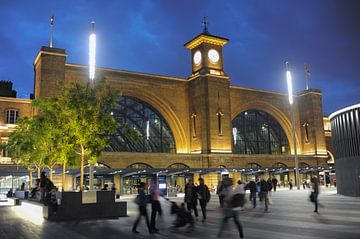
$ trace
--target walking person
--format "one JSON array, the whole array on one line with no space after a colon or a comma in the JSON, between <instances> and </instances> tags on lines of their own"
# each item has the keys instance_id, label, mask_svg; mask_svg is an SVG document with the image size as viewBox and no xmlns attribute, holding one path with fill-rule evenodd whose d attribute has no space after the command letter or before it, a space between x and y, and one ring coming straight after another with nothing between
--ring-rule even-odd
<instances>
[{"instance_id":1,"label":"walking person","mask_svg":"<svg viewBox=\"0 0 360 239\"><path fill-rule=\"evenodd\" d=\"M319 203L318 204L319 187L319 182L317 177L315 176L311 179L312 187L312 191L310 196L310 200L315 204L315 208L314 212L317 213L318 213L318 209Z\"/></svg>"},{"instance_id":2,"label":"walking person","mask_svg":"<svg viewBox=\"0 0 360 239\"><path fill-rule=\"evenodd\" d=\"M234 194L232 190L232 178L228 178L223 181L224 183L224 196L225 194L224 201L224 206L223 211L224 217L222 221L221 222L219 230L217 237L221 237L221 235L229 219L233 218L234 222L235 223L237 227L239 232L240 238L244 238L244 236L242 226L238 218L238 214L237 210L234 210L234 198L233 196Z\"/></svg>"},{"instance_id":3,"label":"walking person","mask_svg":"<svg viewBox=\"0 0 360 239\"><path fill-rule=\"evenodd\" d=\"M289 187L291 191L293 187L292 179L290 179L289 182Z\"/></svg>"},{"instance_id":4,"label":"walking person","mask_svg":"<svg viewBox=\"0 0 360 239\"><path fill-rule=\"evenodd\" d=\"M203 218L202 222L205 222L206 220L206 208L207 204L210 200L210 196L211 197L209 189L207 185L205 185L204 180L203 178L199 178L199 185L196 189L196 193L197 192L200 205L202 212Z\"/></svg>"},{"instance_id":5,"label":"walking person","mask_svg":"<svg viewBox=\"0 0 360 239\"><path fill-rule=\"evenodd\" d=\"M197 195L195 187L192 179L188 179L188 181L186 185L185 186L185 191L184 202L185 202L187 206L187 210L191 213L192 209L194 212L194 214L196 219L198 218L197 203Z\"/></svg>"},{"instance_id":6,"label":"walking person","mask_svg":"<svg viewBox=\"0 0 360 239\"><path fill-rule=\"evenodd\" d=\"M276 192L277 185L278 181L274 175L271 181L273 185L273 191Z\"/></svg>"},{"instance_id":7,"label":"walking person","mask_svg":"<svg viewBox=\"0 0 360 239\"><path fill-rule=\"evenodd\" d=\"M267 197L268 201L268 204L272 204L272 192L273 184L270 178L269 177L267 181L268 185L268 193Z\"/></svg>"},{"instance_id":8,"label":"walking person","mask_svg":"<svg viewBox=\"0 0 360 239\"><path fill-rule=\"evenodd\" d=\"M156 213L157 215L157 212L160 217L162 216L162 212L161 205L159 200L160 194L160 192L157 186L157 181L155 180L154 179L151 183L150 189L151 205L151 214L150 227L153 233L154 232L158 232L159 230L160 229L156 228Z\"/></svg>"},{"instance_id":9,"label":"walking person","mask_svg":"<svg viewBox=\"0 0 360 239\"><path fill-rule=\"evenodd\" d=\"M216 194L217 194L219 199L220 207L223 208L224 204L223 186L223 181L219 181L217 187L217 189Z\"/></svg>"},{"instance_id":10,"label":"walking person","mask_svg":"<svg viewBox=\"0 0 360 239\"><path fill-rule=\"evenodd\" d=\"M142 216L144 216L146 221L146 223L149 233L152 233L149 222L149 219L146 207L148 202L148 197L146 196L144 191L145 187L145 183L143 182L142 181L138 187L138 194L135 200L135 202L138 206L139 213L138 216L134 222L132 229L132 232L137 234L140 233L136 230Z\"/></svg>"},{"instance_id":11,"label":"walking person","mask_svg":"<svg viewBox=\"0 0 360 239\"><path fill-rule=\"evenodd\" d=\"M260 182L260 197L263 201L264 199L265 205L265 210L263 211L268 212L268 196L269 186L267 180L266 182L264 178L262 178Z\"/></svg>"},{"instance_id":12,"label":"walking person","mask_svg":"<svg viewBox=\"0 0 360 239\"><path fill-rule=\"evenodd\" d=\"M245 184L240 180L238 180L237 185L233 192L234 196L234 200L238 201L238 207L239 205L242 211L244 210L245 198Z\"/></svg>"},{"instance_id":13,"label":"walking person","mask_svg":"<svg viewBox=\"0 0 360 239\"><path fill-rule=\"evenodd\" d=\"M257 186L253 178L247 185L246 188L250 190L250 196L249 200L253 202L253 208L256 208L256 196Z\"/></svg>"}]
</instances>

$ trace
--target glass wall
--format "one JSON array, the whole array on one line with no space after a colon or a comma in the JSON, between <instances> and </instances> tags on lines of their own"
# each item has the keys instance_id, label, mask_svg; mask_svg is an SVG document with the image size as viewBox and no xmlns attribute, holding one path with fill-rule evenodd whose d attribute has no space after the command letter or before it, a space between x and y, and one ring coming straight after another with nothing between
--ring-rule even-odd
<instances>
[{"instance_id":1,"label":"glass wall","mask_svg":"<svg viewBox=\"0 0 360 239\"><path fill-rule=\"evenodd\" d=\"M115 134L110 138L110 146L106 148L106 151L121 152L157 152L176 153L175 141L169 126L163 117L152 107L147 103L133 97L123 96L118 99L118 104L112 113L117 122L117 129Z\"/></svg>"},{"instance_id":2,"label":"glass wall","mask_svg":"<svg viewBox=\"0 0 360 239\"><path fill-rule=\"evenodd\" d=\"M232 121L233 133L233 152L240 154L289 154L289 146L287 138L282 128L275 118L265 112L256 110L249 110L241 113Z\"/></svg>"}]
</instances>

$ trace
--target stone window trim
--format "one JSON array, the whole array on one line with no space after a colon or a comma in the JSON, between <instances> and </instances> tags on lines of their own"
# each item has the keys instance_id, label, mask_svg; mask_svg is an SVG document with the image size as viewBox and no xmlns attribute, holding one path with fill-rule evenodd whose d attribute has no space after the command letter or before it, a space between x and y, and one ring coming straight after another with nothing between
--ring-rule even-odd
<instances>
[{"instance_id":1,"label":"stone window trim","mask_svg":"<svg viewBox=\"0 0 360 239\"><path fill-rule=\"evenodd\" d=\"M308 144L310 143L309 134L309 124L308 122L304 122L302 126L304 127L305 139L305 143Z\"/></svg>"},{"instance_id":2,"label":"stone window trim","mask_svg":"<svg viewBox=\"0 0 360 239\"><path fill-rule=\"evenodd\" d=\"M224 115L224 113L222 111L218 110L216 114L217 115L218 125L218 136L223 136L223 131L222 118Z\"/></svg>"},{"instance_id":3,"label":"stone window trim","mask_svg":"<svg viewBox=\"0 0 360 239\"><path fill-rule=\"evenodd\" d=\"M6 109L5 110L5 123L8 124L16 124L16 123L19 118L19 111L20 113L19 109L15 108L8 108Z\"/></svg>"},{"instance_id":4,"label":"stone window trim","mask_svg":"<svg viewBox=\"0 0 360 239\"><path fill-rule=\"evenodd\" d=\"M191 118L192 132L192 137L195 138L197 137L196 130L196 120L197 116L195 112L191 114Z\"/></svg>"}]
</instances>

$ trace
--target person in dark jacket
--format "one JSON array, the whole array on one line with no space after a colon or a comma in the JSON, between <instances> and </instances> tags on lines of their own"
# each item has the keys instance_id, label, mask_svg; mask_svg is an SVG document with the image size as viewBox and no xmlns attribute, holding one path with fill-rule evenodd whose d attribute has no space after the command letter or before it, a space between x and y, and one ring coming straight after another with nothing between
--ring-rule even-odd
<instances>
[{"instance_id":1,"label":"person in dark jacket","mask_svg":"<svg viewBox=\"0 0 360 239\"><path fill-rule=\"evenodd\" d=\"M265 210L263 211L268 212L268 199L269 185L267 181L263 178L262 178L260 182L260 196L265 203Z\"/></svg>"},{"instance_id":2,"label":"person in dark jacket","mask_svg":"<svg viewBox=\"0 0 360 239\"><path fill-rule=\"evenodd\" d=\"M146 207L148 202L148 197L146 196L144 191L145 187L145 183L141 182L139 186L138 187L138 194L135 200L135 202L138 206L139 212L137 219L135 220L132 228L132 232L137 234L140 233L136 230L142 216L144 216L146 220L146 223L149 233L152 233L150 226L149 219Z\"/></svg>"},{"instance_id":3,"label":"person in dark jacket","mask_svg":"<svg viewBox=\"0 0 360 239\"><path fill-rule=\"evenodd\" d=\"M312 197L311 195L313 203L315 204L315 208L314 212L318 213L318 203L319 187L319 182L317 177L315 176L311 179L312 187L312 193L311 191Z\"/></svg>"},{"instance_id":4,"label":"person in dark jacket","mask_svg":"<svg viewBox=\"0 0 360 239\"><path fill-rule=\"evenodd\" d=\"M274 192L276 192L277 185L278 181L276 178L277 177L273 177L271 181L273 185Z\"/></svg>"},{"instance_id":5,"label":"person in dark jacket","mask_svg":"<svg viewBox=\"0 0 360 239\"><path fill-rule=\"evenodd\" d=\"M204 180L203 178L199 178L199 185L196 189L196 191L198 195L198 197L202 212L203 216L203 218L202 222L205 222L206 220L206 208L207 204L210 200L211 195L207 185L204 184Z\"/></svg>"},{"instance_id":6,"label":"person in dark jacket","mask_svg":"<svg viewBox=\"0 0 360 239\"><path fill-rule=\"evenodd\" d=\"M185 193L184 202L185 202L187 206L187 209L190 213L193 209L194 210L194 214L196 218L198 217L197 204L198 197L197 196L196 187L195 187L192 179L188 179L188 183L185 186Z\"/></svg>"},{"instance_id":7,"label":"person in dark jacket","mask_svg":"<svg viewBox=\"0 0 360 239\"><path fill-rule=\"evenodd\" d=\"M250 190L250 196L249 200L253 202L253 208L257 207L256 206L256 187L257 187L255 182L253 179L247 184L246 189Z\"/></svg>"}]
</instances>

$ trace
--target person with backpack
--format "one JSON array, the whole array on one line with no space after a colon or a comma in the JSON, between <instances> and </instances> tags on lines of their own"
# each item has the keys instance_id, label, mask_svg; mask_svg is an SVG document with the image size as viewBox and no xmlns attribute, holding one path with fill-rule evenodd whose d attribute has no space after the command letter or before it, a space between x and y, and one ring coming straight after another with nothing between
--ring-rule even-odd
<instances>
[{"instance_id":1,"label":"person with backpack","mask_svg":"<svg viewBox=\"0 0 360 239\"><path fill-rule=\"evenodd\" d=\"M223 191L225 196L224 201L224 206L223 211L224 217L220 224L219 233L218 231L217 238L221 237L221 235L224 229L225 225L228 221L229 219L233 218L239 232L240 238L244 238L244 235L242 226L238 218L238 213L236 209L235 211L235 208L238 202L236 198L235 196L234 198L234 192L232 191L232 187L233 183L231 178L228 178L223 181L224 185L224 187Z\"/></svg>"},{"instance_id":2,"label":"person with backpack","mask_svg":"<svg viewBox=\"0 0 360 239\"><path fill-rule=\"evenodd\" d=\"M237 184L238 184L236 188L235 188L233 192L234 196L233 197L236 203L235 207L240 207L242 211L243 209L244 211L245 197L245 184L240 180L238 180Z\"/></svg>"},{"instance_id":3,"label":"person with backpack","mask_svg":"<svg viewBox=\"0 0 360 239\"><path fill-rule=\"evenodd\" d=\"M204 180L203 178L199 178L199 185L196 189L200 205L202 212L203 218L202 222L205 222L206 220L206 208L207 204L210 200L211 194L210 196L210 192L208 186L204 184Z\"/></svg>"},{"instance_id":4,"label":"person with backpack","mask_svg":"<svg viewBox=\"0 0 360 239\"><path fill-rule=\"evenodd\" d=\"M144 191L145 189L145 183L143 182L142 181L138 187L138 194L135 199L135 202L138 206L139 213L137 218L134 222L132 229L132 232L137 234L140 233L136 230L142 216L144 216L146 220L146 224L149 232L151 235L152 231L150 227L149 219L146 207L148 202L148 198L145 193Z\"/></svg>"}]
</instances>

